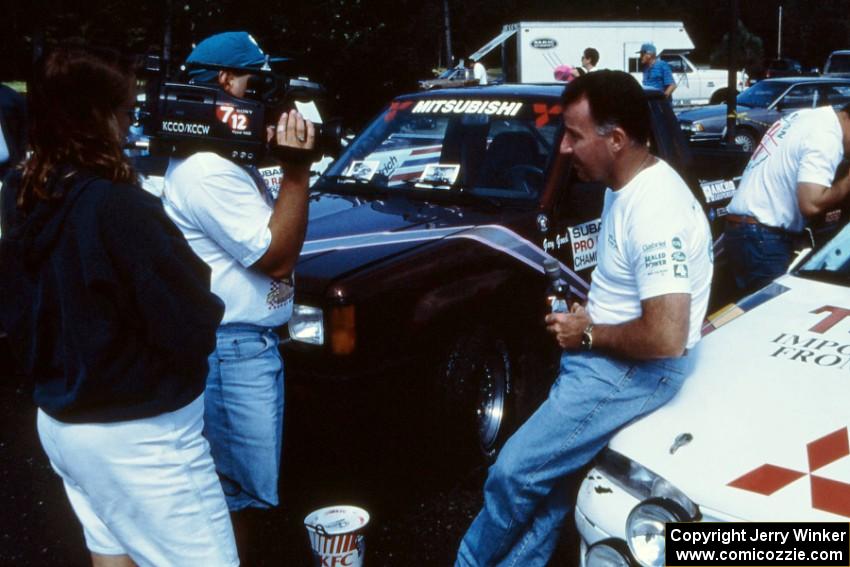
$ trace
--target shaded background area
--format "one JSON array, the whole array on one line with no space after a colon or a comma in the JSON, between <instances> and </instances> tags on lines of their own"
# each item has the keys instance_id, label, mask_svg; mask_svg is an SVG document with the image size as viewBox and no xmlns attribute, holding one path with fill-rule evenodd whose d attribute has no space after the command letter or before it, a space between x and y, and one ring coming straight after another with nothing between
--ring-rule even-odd
<instances>
[{"instance_id":1,"label":"shaded background area","mask_svg":"<svg viewBox=\"0 0 850 567\"><path fill-rule=\"evenodd\" d=\"M414 376L386 376L367 385L358 383L314 385L290 375L286 385L285 429L281 485L281 507L262 516L249 554L242 554L243 565L311 565L311 555L303 518L311 511L328 505L353 504L367 509L372 516L366 535L366 565L378 567L452 565L459 541L480 507L486 468L480 461L458 458L447 435L426 418L430 405L421 402L422 392L413 387ZM90 564L80 527L68 503L58 476L53 473L37 438L34 408L27 385L11 371L5 342L0 339L0 415L4 415L0 443L0 565L84 567ZM577 537L573 529L566 529L552 565L576 566Z\"/></svg>"},{"instance_id":2,"label":"shaded background area","mask_svg":"<svg viewBox=\"0 0 850 567\"><path fill-rule=\"evenodd\" d=\"M404 416L377 413L366 405L364 397L374 392L337 391L338 395L324 400L306 397L295 388L287 387L285 450L283 456L280 509L263 515L247 565L310 565L310 551L303 519L311 510L328 505L346 503L362 506L373 515L366 538L368 565L450 565L460 538L480 504L480 492L484 471L482 467L453 467L440 459L441 452L423 451L426 441L412 441L405 428L386 426ZM58 477L53 473L40 446L35 428L35 410L26 387L5 369L0 372L0 411L4 417L0 448L0 565L32 566L55 565L83 567L90 564L79 524L70 508ZM388 408L398 408L399 404L384 404Z\"/></svg>"},{"instance_id":3,"label":"shaded background area","mask_svg":"<svg viewBox=\"0 0 850 567\"><path fill-rule=\"evenodd\" d=\"M502 24L525 20L682 20L696 45L694 61L707 63L721 48L722 39L729 26L729 2L706 3L700 0L525 0L329 0L279 2L252 0L175 0L82 2L36 0L4 3L4 33L0 35L0 81L22 80L27 74L35 48L72 37L142 53L150 50L170 52L175 61L183 61L194 43L212 33L242 28L252 32L267 52L299 55L300 65L313 79L323 82L333 94L330 114L343 117L350 126L358 129L392 97L415 88L417 79L432 77L432 69L447 65L443 9L448 6L453 56L466 57L500 32ZM740 19L745 29L761 42L763 58L776 57L779 6L783 6L782 55L800 60L805 66L822 68L827 55L834 49L850 48L850 24L845 0L821 0L815 9L805 0L767 0L740 3Z\"/></svg>"}]
</instances>

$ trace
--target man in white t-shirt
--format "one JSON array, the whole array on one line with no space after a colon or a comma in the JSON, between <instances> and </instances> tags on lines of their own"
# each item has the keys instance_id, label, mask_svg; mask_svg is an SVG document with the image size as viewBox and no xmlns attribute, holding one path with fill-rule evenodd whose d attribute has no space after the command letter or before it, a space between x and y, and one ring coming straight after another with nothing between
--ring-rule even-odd
<instances>
[{"instance_id":1,"label":"man in white t-shirt","mask_svg":"<svg viewBox=\"0 0 850 567\"><path fill-rule=\"evenodd\" d=\"M473 63L473 78L478 81L478 85L488 85L488 79L486 69L480 61L476 60Z\"/></svg>"},{"instance_id":2,"label":"man in white t-shirt","mask_svg":"<svg viewBox=\"0 0 850 567\"><path fill-rule=\"evenodd\" d=\"M850 104L837 112L830 106L800 111L783 117L767 130L748 164L737 192L727 208L725 246L737 287L742 291L752 292L767 284L786 271L791 261L795 239L805 228L806 220L828 211L845 199L850 191L850 176L834 179L839 164L850 148Z\"/></svg>"},{"instance_id":3,"label":"man in white t-shirt","mask_svg":"<svg viewBox=\"0 0 850 567\"><path fill-rule=\"evenodd\" d=\"M647 150L651 119L643 90L632 76L619 71L600 70L575 79L565 90L563 102L566 129L560 151L570 157L580 179L607 184L599 244L599 262L593 274L587 305L573 305L570 312L547 315L547 327L563 349L559 374L546 400L507 442L489 472L484 489L484 506L461 542L456 565L501 565L544 566L557 543L559 528L570 509L568 476L582 469L620 428L668 402L691 371L693 355L689 353L699 340L712 277L711 235L703 210L679 175Z\"/></svg>"},{"instance_id":4,"label":"man in white t-shirt","mask_svg":"<svg viewBox=\"0 0 850 567\"><path fill-rule=\"evenodd\" d=\"M201 152L184 159L171 159L166 173L162 197L165 211L182 232L195 253L211 267L211 290L225 302L225 313L217 334L217 347L208 360L210 367L205 393L205 434L231 511L239 548L244 551L255 515L245 510L276 507L283 422L283 370L275 328L285 324L291 315L293 295L291 275L303 242L307 223L309 164L282 163L284 174L276 201L271 197L256 169L241 166L214 153ZM198 44L186 61L196 83L215 85L236 98L246 96L250 79L268 69L268 58L247 32L228 32L209 37ZM278 145L304 149L314 146L314 127L295 110L281 115L274 134Z\"/></svg>"}]
</instances>

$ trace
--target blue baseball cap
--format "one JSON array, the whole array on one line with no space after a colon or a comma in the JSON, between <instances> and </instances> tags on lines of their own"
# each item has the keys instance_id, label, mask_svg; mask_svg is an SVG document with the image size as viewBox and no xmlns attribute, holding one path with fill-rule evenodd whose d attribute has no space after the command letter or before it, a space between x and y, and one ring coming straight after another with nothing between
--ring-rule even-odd
<instances>
[{"instance_id":1,"label":"blue baseball cap","mask_svg":"<svg viewBox=\"0 0 850 567\"><path fill-rule=\"evenodd\" d=\"M655 45L651 43L643 43L640 49L641 50L636 53L647 53L655 55L657 52Z\"/></svg>"},{"instance_id":2,"label":"blue baseball cap","mask_svg":"<svg viewBox=\"0 0 850 567\"><path fill-rule=\"evenodd\" d=\"M236 31L216 34L203 40L195 47L186 60L186 64L194 68L189 70L189 75L197 82L213 82L219 71L203 69L204 64L222 68L250 71L270 71L269 62L287 60L283 58L271 58L265 54L256 41L251 35L243 31Z\"/></svg>"}]
</instances>

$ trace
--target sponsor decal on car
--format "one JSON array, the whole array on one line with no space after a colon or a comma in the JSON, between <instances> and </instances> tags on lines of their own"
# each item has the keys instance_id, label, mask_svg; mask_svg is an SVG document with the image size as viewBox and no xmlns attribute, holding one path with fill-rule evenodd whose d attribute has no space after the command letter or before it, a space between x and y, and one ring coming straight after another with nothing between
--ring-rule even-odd
<instances>
[{"instance_id":1,"label":"sponsor decal on car","mask_svg":"<svg viewBox=\"0 0 850 567\"><path fill-rule=\"evenodd\" d=\"M597 258L598 238L601 227L601 219L597 219L567 228L564 234L557 235L552 239L543 239L543 249L548 252L568 245L573 255L575 270L582 270L597 266Z\"/></svg>"},{"instance_id":2,"label":"sponsor decal on car","mask_svg":"<svg viewBox=\"0 0 850 567\"><path fill-rule=\"evenodd\" d=\"M787 332L780 332L771 342L776 345L770 353L770 357L789 361L793 361L814 366L839 370L850 368L850 341L846 342L825 339L822 335L843 321L850 316L850 309L831 305L826 305L809 312L816 315L828 314L807 330L821 336L813 336L797 331Z\"/></svg>"},{"instance_id":3,"label":"sponsor decal on car","mask_svg":"<svg viewBox=\"0 0 850 567\"><path fill-rule=\"evenodd\" d=\"M267 188L273 199L276 199L279 193L280 185L283 175L282 168L278 164L273 166L261 167L257 168Z\"/></svg>"},{"instance_id":4,"label":"sponsor decal on car","mask_svg":"<svg viewBox=\"0 0 850 567\"><path fill-rule=\"evenodd\" d=\"M389 111L387 113L384 117L384 122L391 122L396 116L398 112L408 109L413 103L413 101L395 101L391 103Z\"/></svg>"},{"instance_id":5,"label":"sponsor decal on car","mask_svg":"<svg viewBox=\"0 0 850 567\"><path fill-rule=\"evenodd\" d=\"M532 107L536 117L535 124L539 129L547 124L552 120L557 119L563 111L563 107L559 104L552 105L548 105L544 103L534 103Z\"/></svg>"},{"instance_id":6,"label":"sponsor decal on car","mask_svg":"<svg viewBox=\"0 0 850 567\"><path fill-rule=\"evenodd\" d=\"M813 508L850 518L850 485L831 478L822 470L828 465L850 458L850 445L847 426L805 444L808 461L808 470L804 472L768 463L762 465L729 482L728 486L762 495L767 497L805 477L809 480L811 491L811 504Z\"/></svg>"},{"instance_id":7,"label":"sponsor decal on car","mask_svg":"<svg viewBox=\"0 0 850 567\"><path fill-rule=\"evenodd\" d=\"M790 287L774 282L759 291L742 299L736 304L730 304L709 315L702 329L702 336L708 335L715 330L737 318L744 313L753 309L789 291Z\"/></svg>"},{"instance_id":8,"label":"sponsor decal on car","mask_svg":"<svg viewBox=\"0 0 850 567\"><path fill-rule=\"evenodd\" d=\"M733 180L720 180L722 181L701 182L700 186L704 195L707 204L709 204L729 198L731 198L736 193L736 187Z\"/></svg>"},{"instance_id":9,"label":"sponsor decal on car","mask_svg":"<svg viewBox=\"0 0 850 567\"><path fill-rule=\"evenodd\" d=\"M516 116L525 103L518 101L486 100L468 99L430 99L418 101L411 112L417 114L421 113L436 114L480 114L502 116Z\"/></svg>"},{"instance_id":10,"label":"sponsor decal on car","mask_svg":"<svg viewBox=\"0 0 850 567\"><path fill-rule=\"evenodd\" d=\"M355 180L368 181L373 177L380 165L380 161L376 160L353 160L351 164L344 175L351 178L351 183ZM343 180L344 183L347 180Z\"/></svg>"},{"instance_id":11,"label":"sponsor decal on car","mask_svg":"<svg viewBox=\"0 0 850 567\"><path fill-rule=\"evenodd\" d=\"M590 268L596 266L597 262L597 246L599 233L601 229L601 218L568 228L570 237L575 269L580 270Z\"/></svg>"}]
</instances>

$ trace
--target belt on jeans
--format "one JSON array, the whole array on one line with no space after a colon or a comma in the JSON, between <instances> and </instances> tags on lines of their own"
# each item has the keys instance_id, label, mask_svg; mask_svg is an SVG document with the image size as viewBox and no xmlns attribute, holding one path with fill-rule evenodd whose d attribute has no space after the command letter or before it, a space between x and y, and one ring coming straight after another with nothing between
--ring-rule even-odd
<instances>
[{"instance_id":1,"label":"belt on jeans","mask_svg":"<svg viewBox=\"0 0 850 567\"><path fill-rule=\"evenodd\" d=\"M747 215L727 214L725 218L727 223L737 224L741 225L745 224L756 225L769 232L774 232L780 234L793 234L788 231L780 227L775 227L763 224L755 218Z\"/></svg>"}]
</instances>

